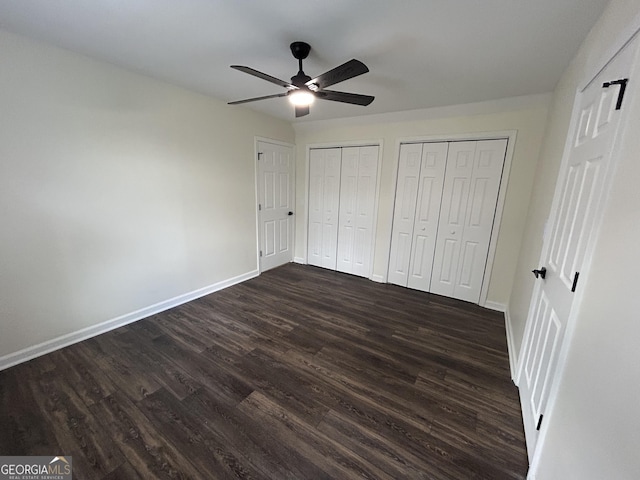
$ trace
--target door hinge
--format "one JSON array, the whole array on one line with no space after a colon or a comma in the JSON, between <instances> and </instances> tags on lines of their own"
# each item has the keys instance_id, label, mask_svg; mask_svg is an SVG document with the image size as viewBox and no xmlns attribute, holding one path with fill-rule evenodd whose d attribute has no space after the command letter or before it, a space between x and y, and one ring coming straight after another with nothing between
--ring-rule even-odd
<instances>
[{"instance_id":1,"label":"door hinge","mask_svg":"<svg viewBox=\"0 0 640 480\"><path fill-rule=\"evenodd\" d=\"M259 211L261 211L261 204L258 205L259 209L258 207Z\"/></svg>"},{"instance_id":2,"label":"door hinge","mask_svg":"<svg viewBox=\"0 0 640 480\"><path fill-rule=\"evenodd\" d=\"M540 414L536 428L536 431L539 431L541 427L541 425L543 418L543 414Z\"/></svg>"},{"instance_id":3,"label":"door hinge","mask_svg":"<svg viewBox=\"0 0 640 480\"><path fill-rule=\"evenodd\" d=\"M263 152L258 152L257 155L258 160L260 160L262 155L263 155Z\"/></svg>"},{"instance_id":4,"label":"door hinge","mask_svg":"<svg viewBox=\"0 0 640 480\"><path fill-rule=\"evenodd\" d=\"M619 85L620 87L618 94L615 110L620 110L622 105L623 99L628 81L628 79L621 79L615 81L607 82L603 83L603 88L609 88L610 86Z\"/></svg>"},{"instance_id":5,"label":"door hinge","mask_svg":"<svg viewBox=\"0 0 640 480\"><path fill-rule=\"evenodd\" d=\"M571 292L575 292L576 290L577 285L579 276L579 272L575 272L572 286L571 291Z\"/></svg>"},{"instance_id":6,"label":"door hinge","mask_svg":"<svg viewBox=\"0 0 640 480\"><path fill-rule=\"evenodd\" d=\"M262 257L263 255L263 253L261 249L259 252L259 256Z\"/></svg>"}]
</instances>

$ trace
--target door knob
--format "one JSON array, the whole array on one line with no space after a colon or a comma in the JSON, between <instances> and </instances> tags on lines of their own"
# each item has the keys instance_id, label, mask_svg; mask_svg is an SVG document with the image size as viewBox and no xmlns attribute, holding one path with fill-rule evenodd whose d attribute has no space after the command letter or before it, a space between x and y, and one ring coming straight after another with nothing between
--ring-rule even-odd
<instances>
[{"instance_id":1,"label":"door knob","mask_svg":"<svg viewBox=\"0 0 640 480\"><path fill-rule=\"evenodd\" d=\"M537 278L541 277L539 278L545 279L546 273L546 267L541 267L543 268L531 270L533 271L532 272L535 276Z\"/></svg>"},{"instance_id":2,"label":"door knob","mask_svg":"<svg viewBox=\"0 0 640 480\"><path fill-rule=\"evenodd\" d=\"M292 216L293 214L292 210L291 212L290 210L288 213L288 216Z\"/></svg>"}]
</instances>

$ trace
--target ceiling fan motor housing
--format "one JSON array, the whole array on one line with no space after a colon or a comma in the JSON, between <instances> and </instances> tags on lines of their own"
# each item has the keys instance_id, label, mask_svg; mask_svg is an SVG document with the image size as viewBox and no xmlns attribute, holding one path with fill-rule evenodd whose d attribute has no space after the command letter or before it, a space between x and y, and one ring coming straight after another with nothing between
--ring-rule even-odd
<instances>
[{"instance_id":1,"label":"ceiling fan motor housing","mask_svg":"<svg viewBox=\"0 0 640 480\"><path fill-rule=\"evenodd\" d=\"M305 84L312 78L308 76L301 70L298 74L292 77L291 78L291 83L295 86L299 88L303 88L306 89L307 87Z\"/></svg>"}]
</instances>

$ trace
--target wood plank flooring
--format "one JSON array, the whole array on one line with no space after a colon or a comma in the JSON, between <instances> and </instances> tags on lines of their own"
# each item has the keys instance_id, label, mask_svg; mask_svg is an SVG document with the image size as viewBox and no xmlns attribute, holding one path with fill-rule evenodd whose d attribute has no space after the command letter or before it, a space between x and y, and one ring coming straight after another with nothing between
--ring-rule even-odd
<instances>
[{"instance_id":1,"label":"wood plank flooring","mask_svg":"<svg viewBox=\"0 0 640 480\"><path fill-rule=\"evenodd\" d=\"M72 455L75 479L138 479L167 478L221 479L525 479L527 462L517 391L510 379L503 316L470 304L307 266L291 264L266 272L257 278L130 325L0 372L0 455Z\"/></svg>"}]
</instances>

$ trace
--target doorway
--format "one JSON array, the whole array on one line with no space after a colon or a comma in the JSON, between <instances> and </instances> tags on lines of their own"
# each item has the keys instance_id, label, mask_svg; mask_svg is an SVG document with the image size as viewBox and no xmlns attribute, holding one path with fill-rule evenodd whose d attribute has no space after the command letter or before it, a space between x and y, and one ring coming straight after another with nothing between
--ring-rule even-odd
<instances>
[{"instance_id":1,"label":"doorway","mask_svg":"<svg viewBox=\"0 0 640 480\"><path fill-rule=\"evenodd\" d=\"M498 138L461 141L450 141L415 143L404 143L400 145L388 278L390 283L480 304L485 302L493 252L491 247L495 242L502 208L500 198L506 184L508 165L506 161L509 138Z\"/></svg>"},{"instance_id":2,"label":"doorway","mask_svg":"<svg viewBox=\"0 0 640 480\"><path fill-rule=\"evenodd\" d=\"M260 271L265 271L293 261L294 235L294 215L293 206L295 201L294 190L294 162L293 147L285 144L279 144L260 140L256 142L257 156L257 176L259 247L259 257Z\"/></svg>"},{"instance_id":3,"label":"doorway","mask_svg":"<svg viewBox=\"0 0 640 480\"><path fill-rule=\"evenodd\" d=\"M616 53L577 96L567 143L551 209L550 226L545 238L539 265L535 266L536 283L530 305L520 361L518 383L529 459L533 460L540 436L544 431L553 402L553 391L562 363L562 351L567 348L567 330L581 303L581 288L589 274L589 253L593 247L599 226L599 213L603 204L602 199L613 170L615 159L612 154L622 121L624 93L640 43L637 37Z\"/></svg>"}]
</instances>

